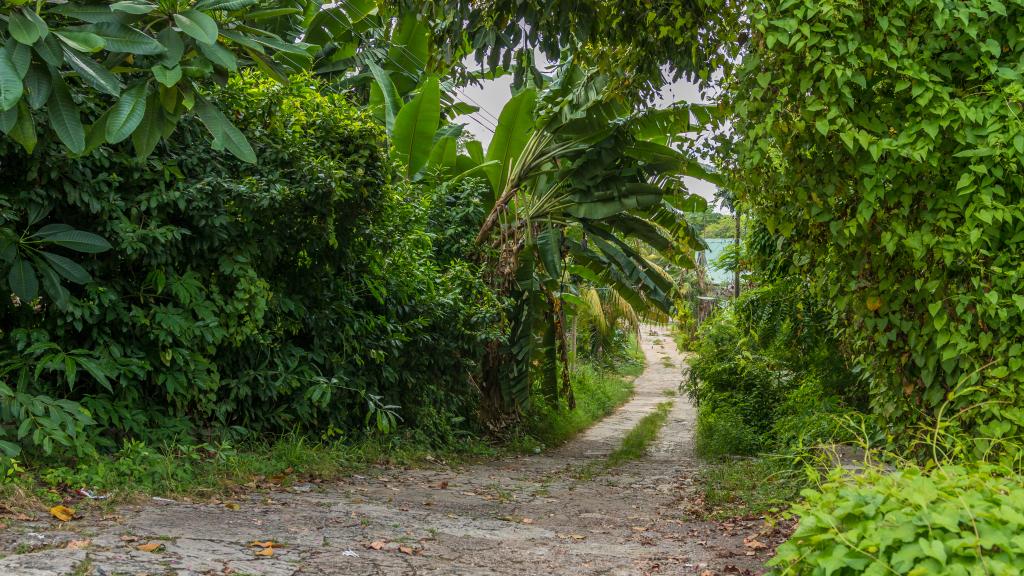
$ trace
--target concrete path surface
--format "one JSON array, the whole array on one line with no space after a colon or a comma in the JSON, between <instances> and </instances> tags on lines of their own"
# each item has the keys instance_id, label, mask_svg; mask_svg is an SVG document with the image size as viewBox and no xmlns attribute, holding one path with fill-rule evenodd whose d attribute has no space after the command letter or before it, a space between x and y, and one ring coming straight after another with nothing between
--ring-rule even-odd
<instances>
[{"instance_id":1,"label":"concrete path surface","mask_svg":"<svg viewBox=\"0 0 1024 576\"><path fill-rule=\"evenodd\" d=\"M683 395L668 397L681 383L683 362L667 329L644 327L641 339L648 366L635 383L635 397L618 411L562 447L539 455L515 457L460 468L418 469L379 468L337 483L297 485L286 491L252 491L235 510L220 504L195 504L156 500L141 506L126 506L106 518L87 518L63 524L43 522L13 524L0 534L0 575L246 575L600 575L666 574L691 575L760 574L765 551L744 547L744 537L754 536L764 525L759 520L710 522L694 520L695 473L699 465L691 445L696 413ZM667 422L646 457L607 471L593 465L612 452L637 421L668 399L675 401ZM272 556L259 555L255 542L273 541ZM163 545L152 553L137 549L143 542Z\"/></svg>"}]
</instances>

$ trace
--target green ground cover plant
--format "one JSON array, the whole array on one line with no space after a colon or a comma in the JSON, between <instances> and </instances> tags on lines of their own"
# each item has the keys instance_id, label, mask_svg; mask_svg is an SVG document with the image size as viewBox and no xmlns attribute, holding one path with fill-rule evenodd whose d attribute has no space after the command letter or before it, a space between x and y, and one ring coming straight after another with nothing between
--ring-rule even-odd
<instances>
[{"instance_id":1,"label":"green ground cover plant","mask_svg":"<svg viewBox=\"0 0 1024 576\"><path fill-rule=\"evenodd\" d=\"M836 576L897 574L918 575L1020 574L1024 555L1024 479L1004 469L948 465L926 471L908 464L896 472L872 467L855 473L835 472L821 485L803 492L805 501L792 508L801 518L799 526L788 542L780 546L771 564L775 574L804 575L831 574Z\"/></svg>"}]
</instances>

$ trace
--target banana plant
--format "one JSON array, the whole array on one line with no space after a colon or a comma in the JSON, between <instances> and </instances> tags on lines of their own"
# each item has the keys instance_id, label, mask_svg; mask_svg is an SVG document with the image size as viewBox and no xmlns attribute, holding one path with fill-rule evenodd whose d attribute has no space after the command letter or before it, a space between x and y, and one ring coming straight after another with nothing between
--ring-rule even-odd
<instances>
[{"instance_id":1,"label":"banana plant","mask_svg":"<svg viewBox=\"0 0 1024 576\"><path fill-rule=\"evenodd\" d=\"M529 400L531 363L542 367L550 391L552 367L562 364L562 395L569 400L565 308L579 305L579 285L601 286L613 291L639 313L669 315L675 299L675 282L648 252L682 267L693 267L692 251L703 248L703 242L685 220L684 212L705 210L706 201L686 191L681 176L715 179L684 148L693 117L707 116L709 109L679 104L666 109L637 112L610 96L608 77L577 67L570 59L560 67L558 75L543 90L525 89L514 96L500 114L497 129L485 155L478 144L468 143L456 162L463 170L480 166L491 188L485 203L490 209L477 234L478 243L495 245L499 260L493 267L501 277L496 284L516 300L510 317L511 341L499 359L504 368L486 372L506 375L500 381L488 382L492 398L507 406L519 406ZM551 346L539 346L549 355L544 362L532 363L536 342L554 342L563 361L551 361Z\"/></svg>"}]
</instances>

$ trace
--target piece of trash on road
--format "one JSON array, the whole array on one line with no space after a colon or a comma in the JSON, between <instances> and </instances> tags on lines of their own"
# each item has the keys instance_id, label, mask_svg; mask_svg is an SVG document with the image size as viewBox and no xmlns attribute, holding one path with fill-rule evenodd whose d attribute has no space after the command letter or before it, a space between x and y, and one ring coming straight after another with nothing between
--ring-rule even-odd
<instances>
[{"instance_id":1,"label":"piece of trash on road","mask_svg":"<svg viewBox=\"0 0 1024 576\"><path fill-rule=\"evenodd\" d=\"M94 492L83 488L77 491L77 495L78 494L92 500L104 500L109 498L111 494L98 495Z\"/></svg>"},{"instance_id":2,"label":"piece of trash on road","mask_svg":"<svg viewBox=\"0 0 1024 576\"><path fill-rule=\"evenodd\" d=\"M352 550L345 550L342 554L343 556L354 557L358 557L358 554Z\"/></svg>"},{"instance_id":3,"label":"piece of trash on road","mask_svg":"<svg viewBox=\"0 0 1024 576\"><path fill-rule=\"evenodd\" d=\"M62 522L66 522L72 520L75 514L75 510L62 505L58 505L49 509L50 514Z\"/></svg>"}]
</instances>

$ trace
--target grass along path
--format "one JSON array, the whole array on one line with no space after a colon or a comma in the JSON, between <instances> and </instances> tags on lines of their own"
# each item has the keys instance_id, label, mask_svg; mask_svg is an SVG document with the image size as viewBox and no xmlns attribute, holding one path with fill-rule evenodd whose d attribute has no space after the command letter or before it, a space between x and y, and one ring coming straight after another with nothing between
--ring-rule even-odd
<instances>
[{"instance_id":1,"label":"grass along path","mask_svg":"<svg viewBox=\"0 0 1024 576\"><path fill-rule=\"evenodd\" d=\"M682 362L666 332L644 330L643 348L648 367L634 383L634 399L568 443L538 455L505 457L474 465L409 468L398 466L372 467L339 481L296 484L288 488L255 486L215 504L158 499L88 514L66 523L52 519L14 520L0 534L0 574L183 574L340 575L419 574L514 575L544 573L564 575L603 574L756 574L768 551L743 544L759 537L763 521L721 523L694 519L692 511L698 491L699 462L692 453L693 408L681 397L668 406L666 391L678 388ZM573 471L612 458L635 429L630 458L592 478L579 479Z\"/></svg>"}]
</instances>

